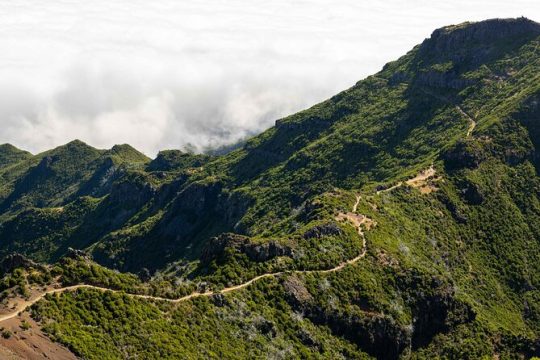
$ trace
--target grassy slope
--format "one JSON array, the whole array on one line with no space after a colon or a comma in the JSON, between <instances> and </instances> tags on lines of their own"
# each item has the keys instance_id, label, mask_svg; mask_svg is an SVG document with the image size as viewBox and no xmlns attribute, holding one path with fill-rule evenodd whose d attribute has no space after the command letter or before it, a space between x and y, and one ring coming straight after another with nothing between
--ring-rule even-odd
<instances>
[{"instance_id":1,"label":"grassy slope","mask_svg":"<svg viewBox=\"0 0 540 360\"><path fill-rule=\"evenodd\" d=\"M248 290L219 299L199 299L174 309L114 295L81 291L79 295L66 294L36 305L36 315L53 321L46 327L52 335L85 357L123 357L128 350L151 358L183 356L233 357L360 357L362 350L371 356L394 357L399 353L421 358L476 358L498 354L504 357L528 356L535 351L533 343L540 335L539 254L540 207L537 152L539 77L538 37L532 32L507 35L504 23L500 28L509 41L493 38L478 44L475 38L459 42L459 51L444 36L458 36L469 27L449 28L433 34L444 38L427 42L380 72L330 100L279 122L277 126L249 141L244 147L191 172L181 183L156 182L162 192L197 181L205 189L208 184L220 184L228 193L241 192L252 201L233 228L251 235L253 243L275 239L294 248L296 257L257 263L232 249L203 271L195 272L195 281L210 281L217 286L242 281L260 273L282 268L325 268L355 254L358 242L350 226L342 225L345 236L306 240L303 234L312 227L332 222L336 211L349 210L355 196L348 191L332 191L336 187L363 192L364 196L357 210L378 222L376 228L368 232L368 257L357 265L331 275L310 275L262 281ZM160 237L168 215L183 209L172 201L158 210L157 200L151 200L106 241L114 246L116 256L138 244ZM378 196L373 191L376 184L392 184L433 164L442 178L437 192L425 196L406 186ZM472 138L464 139L469 123L455 105L475 117L477 124ZM142 321L140 327L126 322L128 313ZM456 51L465 53L455 61Z\"/></svg>"}]
</instances>

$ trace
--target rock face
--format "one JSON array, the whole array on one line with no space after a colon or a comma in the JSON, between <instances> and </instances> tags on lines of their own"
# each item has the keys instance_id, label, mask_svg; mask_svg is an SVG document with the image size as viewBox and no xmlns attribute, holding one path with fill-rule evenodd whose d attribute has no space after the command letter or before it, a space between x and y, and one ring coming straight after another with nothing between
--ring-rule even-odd
<instances>
[{"instance_id":1,"label":"rock face","mask_svg":"<svg viewBox=\"0 0 540 360\"><path fill-rule=\"evenodd\" d=\"M67 250L65 257L73 259L77 259L81 258L87 260L92 260L92 255L83 250L77 249L76 249L69 247Z\"/></svg>"},{"instance_id":2,"label":"rock face","mask_svg":"<svg viewBox=\"0 0 540 360\"><path fill-rule=\"evenodd\" d=\"M484 196L479 186L478 185L467 181L463 183L460 189L466 202L471 205L480 205L484 200Z\"/></svg>"},{"instance_id":3,"label":"rock face","mask_svg":"<svg viewBox=\"0 0 540 360\"><path fill-rule=\"evenodd\" d=\"M313 296L309 292L305 286L300 279L295 276L290 276L283 282L283 286L287 295L289 301L297 308L301 308L313 301Z\"/></svg>"},{"instance_id":4,"label":"rock face","mask_svg":"<svg viewBox=\"0 0 540 360\"><path fill-rule=\"evenodd\" d=\"M488 156L489 149L480 142L476 140L465 140L458 142L442 155L447 169L448 170L454 170L466 168L470 169L474 169L478 167L482 161L484 161Z\"/></svg>"},{"instance_id":5,"label":"rock face","mask_svg":"<svg viewBox=\"0 0 540 360\"><path fill-rule=\"evenodd\" d=\"M247 244L243 246L242 250L252 261L263 262L279 256L291 256L293 252L291 248L280 244L274 241L271 241L266 243L258 245L252 244Z\"/></svg>"},{"instance_id":6,"label":"rock face","mask_svg":"<svg viewBox=\"0 0 540 360\"><path fill-rule=\"evenodd\" d=\"M114 181L118 179L123 173L110 157L107 157L98 168L87 183L83 185L77 194L77 196L88 195L95 197L101 197L107 194L111 191Z\"/></svg>"},{"instance_id":7,"label":"rock face","mask_svg":"<svg viewBox=\"0 0 540 360\"><path fill-rule=\"evenodd\" d=\"M540 35L540 25L532 21L525 18L518 19L496 19L470 24L454 26L450 26L435 30L432 34L430 38L423 42L420 48L420 54L424 56L432 54L443 54L448 56L453 62L460 63L468 62L471 66L488 61L500 47L500 43L501 39L518 41L522 42L533 38ZM475 51L469 51L474 46Z\"/></svg>"},{"instance_id":8,"label":"rock face","mask_svg":"<svg viewBox=\"0 0 540 360\"><path fill-rule=\"evenodd\" d=\"M445 27L434 31L429 39L427 39L421 44L417 56L417 64L419 68L414 80L417 85L458 90L474 84L476 80L461 77L462 73L476 68L500 56L503 50L500 45L501 39L509 40L517 44L524 43L540 35L540 25L525 18L519 19L495 19L476 23ZM409 77L405 74L397 72L390 80L391 84L398 84Z\"/></svg>"},{"instance_id":9,"label":"rock face","mask_svg":"<svg viewBox=\"0 0 540 360\"><path fill-rule=\"evenodd\" d=\"M0 262L0 273L3 274L7 273L17 268L29 268L31 267L36 268L40 268L41 266L33 261L27 258L23 255L18 253L14 253L7 256Z\"/></svg>"},{"instance_id":10,"label":"rock face","mask_svg":"<svg viewBox=\"0 0 540 360\"><path fill-rule=\"evenodd\" d=\"M192 233L202 226L204 226L205 220L215 215L217 201L222 189L222 184L218 182L212 183L193 183L183 189L178 193L169 210L162 221L165 225L163 231L163 235L175 238L179 240Z\"/></svg>"},{"instance_id":11,"label":"rock face","mask_svg":"<svg viewBox=\"0 0 540 360\"><path fill-rule=\"evenodd\" d=\"M471 322L475 319L475 314L469 306L455 298L455 294L452 287L437 279L428 280L419 278L414 274L407 274L403 281L407 286L406 291L413 316L413 326L405 326L396 322L391 316L371 311L338 311L310 293L300 278L294 276L290 276L284 280L282 284L288 302L294 310L303 314L315 324L327 326L333 333L355 343L370 355L380 359L398 359L408 347L414 349L424 346L429 343L436 334L446 332L458 325ZM413 291L408 286L413 286Z\"/></svg>"},{"instance_id":12,"label":"rock face","mask_svg":"<svg viewBox=\"0 0 540 360\"><path fill-rule=\"evenodd\" d=\"M460 78L458 73L451 71L447 72L433 71L426 71L418 74L416 81L420 84L424 86L444 88L456 89L462 89L474 83L472 80L464 79Z\"/></svg>"},{"instance_id":13,"label":"rock face","mask_svg":"<svg viewBox=\"0 0 540 360\"><path fill-rule=\"evenodd\" d=\"M115 204L121 204L126 207L137 208L151 199L156 194L156 188L150 184L138 181L130 181L127 179L124 181L118 182L113 185L110 195L110 201Z\"/></svg>"},{"instance_id":14,"label":"rock face","mask_svg":"<svg viewBox=\"0 0 540 360\"><path fill-rule=\"evenodd\" d=\"M455 294L450 289L446 289L431 296L420 297L415 304L413 313L414 315L413 325L414 329L412 340L412 346L414 349L422 347L428 344L436 334L448 332L452 328L460 324L468 323L474 320L475 315L471 308L466 304L455 299Z\"/></svg>"},{"instance_id":15,"label":"rock face","mask_svg":"<svg viewBox=\"0 0 540 360\"><path fill-rule=\"evenodd\" d=\"M391 318L381 314L365 313L365 315L343 313L317 303L300 279L292 276L283 281L283 286L289 303L295 311L302 313L315 324L328 326L335 335L343 337L354 343L371 355L381 359L397 359L403 350L410 344L411 336L408 329L402 328Z\"/></svg>"},{"instance_id":16,"label":"rock face","mask_svg":"<svg viewBox=\"0 0 540 360\"><path fill-rule=\"evenodd\" d=\"M243 224L241 223L241 219L254 201L253 199L243 192L237 191L229 193L222 193L219 198L216 211L222 215L226 226L238 233L244 233L245 230Z\"/></svg>"},{"instance_id":17,"label":"rock face","mask_svg":"<svg viewBox=\"0 0 540 360\"><path fill-rule=\"evenodd\" d=\"M292 256L293 252L291 248L278 243L275 241L271 241L260 244L256 244L252 243L249 237L229 233L225 233L211 239L203 251L201 257L201 261L204 263L208 263L214 259L216 259L223 255L227 249L233 249L236 251L246 254L251 261L263 262L279 256Z\"/></svg>"},{"instance_id":18,"label":"rock face","mask_svg":"<svg viewBox=\"0 0 540 360\"><path fill-rule=\"evenodd\" d=\"M529 132L531 141L534 147L534 150L532 155L533 161L537 169L537 173L540 174L540 101L540 93L537 93L529 98L522 106L521 110L516 116Z\"/></svg>"},{"instance_id":19,"label":"rock face","mask_svg":"<svg viewBox=\"0 0 540 360\"><path fill-rule=\"evenodd\" d=\"M440 333L446 333L456 326L474 321L476 315L470 305L456 298L455 289L453 285L435 276L428 278L419 274L414 271L410 271L402 274L398 280L398 286L408 293L409 303L413 317L413 329L411 341L411 345L413 349L422 347L430 343L434 336Z\"/></svg>"},{"instance_id":20,"label":"rock face","mask_svg":"<svg viewBox=\"0 0 540 360\"><path fill-rule=\"evenodd\" d=\"M335 223L328 223L326 224L318 225L306 231L302 236L306 239L310 239L315 238L319 239L328 236L339 236L343 234L343 230Z\"/></svg>"}]
</instances>

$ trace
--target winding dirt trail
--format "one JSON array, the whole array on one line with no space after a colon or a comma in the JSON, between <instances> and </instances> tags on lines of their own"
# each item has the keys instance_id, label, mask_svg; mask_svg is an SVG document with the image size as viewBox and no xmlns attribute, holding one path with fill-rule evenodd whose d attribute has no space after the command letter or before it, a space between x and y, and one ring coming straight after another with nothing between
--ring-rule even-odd
<instances>
[{"instance_id":1,"label":"winding dirt trail","mask_svg":"<svg viewBox=\"0 0 540 360\"><path fill-rule=\"evenodd\" d=\"M180 298L174 299L148 295L125 293L121 291L92 285L84 284L70 286L59 288L52 288L40 293L33 297L27 300L18 300L11 312L0 315L0 322L2 322L16 317L21 313L42 299L47 295L69 291L73 291L82 288L87 288L102 291L109 291L117 293L121 292L131 297L176 303L186 301L198 297L207 297L231 292L245 288L257 281L265 278L276 277L286 274L308 274L313 273L324 274L338 271L349 265L356 263L365 256L367 250L366 241L362 226L365 226L368 230L377 224L374 221L363 215L355 214L362 196L358 195L350 213L339 213L335 220L342 221L348 221L355 227L362 240L362 249L359 255L353 258L343 262L333 268L324 270L299 270L285 271L263 274L253 278L241 284L224 288L217 291L195 292ZM425 93L455 106L456 110L469 121L469 126L465 137L471 137L476 125L475 119L466 112L458 105L454 103L447 98L424 90ZM429 169L423 171L415 177L406 181L405 184L415 187L420 186L437 173L432 165ZM389 192L399 187L403 186L404 182L400 182L395 185L386 189L376 191L377 196L382 193Z\"/></svg>"},{"instance_id":2,"label":"winding dirt trail","mask_svg":"<svg viewBox=\"0 0 540 360\"><path fill-rule=\"evenodd\" d=\"M354 258L345 261L330 269L322 270L294 270L263 274L253 278L241 284L228 287L216 291L196 292L190 294L179 298L173 299L156 296L128 293L118 290L86 284L82 284L58 288L52 288L45 291L41 292L27 300L18 300L14 309L8 313L0 315L0 322L14 318L45 297L46 295L66 292L84 288L97 290L105 292L110 291L116 293L121 293L134 298L146 299L173 303L177 303L200 297L207 297L215 295L224 294L245 288L257 281L265 278L276 277L286 274L324 274L338 271L349 265L356 263L366 255L367 248L365 236L361 226L365 225L368 230L375 225L374 221L363 215L355 214L360 201L361 196L356 196L356 201L353 206L351 212L345 213L339 213L335 220L342 221L349 221L356 229L362 240L362 249L359 255Z\"/></svg>"},{"instance_id":3,"label":"winding dirt trail","mask_svg":"<svg viewBox=\"0 0 540 360\"><path fill-rule=\"evenodd\" d=\"M472 117L459 106L455 104L456 108L461 115L468 119L469 123L468 131L467 132L466 136L467 138L471 137L472 133L474 130L476 126L476 122L473 117Z\"/></svg>"},{"instance_id":4,"label":"winding dirt trail","mask_svg":"<svg viewBox=\"0 0 540 360\"><path fill-rule=\"evenodd\" d=\"M427 181L435 177L436 171L432 164L428 169L422 171L414 177L405 181L405 182L401 181L394 185L386 189L376 191L376 194L379 195L383 193L389 192L404 185L405 184L415 188L420 188L422 193L429 193L431 188L428 186Z\"/></svg>"},{"instance_id":5,"label":"winding dirt trail","mask_svg":"<svg viewBox=\"0 0 540 360\"><path fill-rule=\"evenodd\" d=\"M469 122L469 124L466 135L466 138L470 138L477 125L476 120L470 114L463 110L460 106L456 104L448 98L444 96L437 94L431 92L424 89L423 92L429 95L454 106L461 116L465 117ZM428 169L423 171L415 177L406 181L405 180L405 184L414 187L422 187L427 180L435 176L436 173L433 165ZM396 184L388 188L376 191L376 194L379 195L383 193L389 192L404 185L404 182L400 181ZM425 192L427 193L431 192L429 189Z\"/></svg>"},{"instance_id":6,"label":"winding dirt trail","mask_svg":"<svg viewBox=\"0 0 540 360\"><path fill-rule=\"evenodd\" d=\"M466 136L467 138L471 136L477 124L475 119L461 108L460 106L455 103L447 97L439 94L434 93L425 89L422 89L423 92L429 95L445 102L454 106L459 113L469 121L469 125Z\"/></svg>"},{"instance_id":7,"label":"winding dirt trail","mask_svg":"<svg viewBox=\"0 0 540 360\"><path fill-rule=\"evenodd\" d=\"M421 184L430 178L436 175L436 171L433 165L432 165L427 169L425 170L420 172L417 176L406 181L406 184L414 187L419 185L420 184Z\"/></svg>"},{"instance_id":8,"label":"winding dirt trail","mask_svg":"<svg viewBox=\"0 0 540 360\"><path fill-rule=\"evenodd\" d=\"M379 195L383 193L389 192L393 190L402 186L403 185L403 181L402 183L401 181L396 184L390 187L385 189L379 190L376 191L376 194Z\"/></svg>"}]
</instances>

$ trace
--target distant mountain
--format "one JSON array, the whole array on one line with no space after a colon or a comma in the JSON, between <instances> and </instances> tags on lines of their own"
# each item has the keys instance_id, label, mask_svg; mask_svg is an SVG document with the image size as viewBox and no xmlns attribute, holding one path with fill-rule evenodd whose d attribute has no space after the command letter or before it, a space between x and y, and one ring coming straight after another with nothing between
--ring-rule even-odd
<instances>
[{"instance_id":1,"label":"distant mountain","mask_svg":"<svg viewBox=\"0 0 540 360\"><path fill-rule=\"evenodd\" d=\"M89 291L81 298L67 294L38 306L36 314L47 321L49 334L83 357L126 357L125 349L144 358L214 357L345 358L373 357L378 358L529 358L540 351L540 24L521 17L443 27L398 60L328 100L276 122L275 126L224 155L196 155L173 150L163 151L153 161L126 144L101 151L77 141L35 156L8 145L0 146L0 255L16 252L45 263L60 261L74 248L86 251L102 266L135 273L174 292L180 289L225 289L265 274L270 274L243 290L192 300L192 306L164 310L142 300L122 298L126 303L98 311L91 307L74 317L78 303L113 302L102 293ZM140 323L122 324L121 317L140 316Z\"/></svg>"},{"instance_id":2,"label":"distant mountain","mask_svg":"<svg viewBox=\"0 0 540 360\"><path fill-rule=\"evenodd\" d=\"M4 168L26 159L32 156L31 154L25 151L18 149L10 144L4 144L0 146L0 168Z\"/></svg>"}]
</instances>

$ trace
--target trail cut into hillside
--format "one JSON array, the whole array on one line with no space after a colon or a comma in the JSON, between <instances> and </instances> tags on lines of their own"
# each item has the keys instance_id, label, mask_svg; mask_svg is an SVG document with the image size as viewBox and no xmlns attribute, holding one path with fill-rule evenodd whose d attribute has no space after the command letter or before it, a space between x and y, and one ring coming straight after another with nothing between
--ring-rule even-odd
<instances>
[{"instance_id":1,"label":"trail cut into hillside","mask_svg":"<svg viewBox=\"0 0 540 360\"><path fill-rule=\"evenodd\" d=\"M15 318L30 307L48 295L58 294L65 292L74 291L78 289L92 289L105 292L108 291L116 293L121 293L131 297L136 298L174 303L183 302L198 297L206 297L233 292L247 287L257 281L265 278L278 277L285 274L324 274L338 271L349 265L356 263L366 255L367 247L363 227L369 230L377 224L373 220L363 215L355 214L361 197L357 196L351 212L345 213L340 213L336 216L336 220L349 222L355 227L362 240L362 246L360 254L353 258L343 262L330 269L314 270L303 270L285 271L263 274L253 278L243 283L214 291L198 292L194 292L186 296L175 299L149 295L126 293L122 291L88 284L81 284L63 287L51 288L35 294L28 299L22 299L18 298L12 306L11 311L7 313L0 315L0 322Z\"/></svg>"},{"instance_id":2,"label":"trail cut into hillside","mask_svg":"<svg viewBox=\"0 0 540 360\"><path fill-rule=\"evenodd\" d=\"M422 171L414 177L405 181L406 182L401 181L394 185L388 188L376 191L376 194L379 195L383 193L389 192L404 185L405 184L414 188L418 188L422 194L427 194L437 190L437 187L433 183L437 181L441 180L441 178L436 176L436 170L432 164L428 169Z\"/></svg>"}]
</instances>

